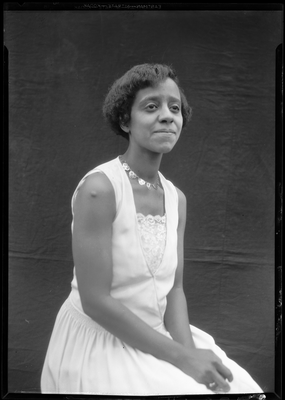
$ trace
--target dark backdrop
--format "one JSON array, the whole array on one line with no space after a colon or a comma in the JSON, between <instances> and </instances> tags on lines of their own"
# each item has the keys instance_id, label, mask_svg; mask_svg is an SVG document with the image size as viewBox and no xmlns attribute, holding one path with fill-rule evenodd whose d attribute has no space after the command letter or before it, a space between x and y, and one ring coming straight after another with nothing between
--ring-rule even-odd
<instances>
[{"instance_id":1,"label":"dark backdrop","mask_svg":"<svg viewBox=\"0 0 285 400\"><path fill-rule=\"evenodd\" d=\"M188 217L185 242L185 288L189 309L190 322L214 336L218 344L234 359L249 371L265 391L274 391L274 237L275 153L275 51L281 40L281 12L275 11L175 11L43 11L25 12L9 11L4 14L5 44L9 52L9 303L8 368L9 392L38 392L41 369L57 311L69 292L72 273L70 200L78 181L91 168L124 152L127 142L113 134L103 121L100 107L110 83L133 65L146 62L170 63L175 67L193 110L193 118L173 152L163 159L161 171L186 193L188 200Z\"/></svg>"}]
</instances>

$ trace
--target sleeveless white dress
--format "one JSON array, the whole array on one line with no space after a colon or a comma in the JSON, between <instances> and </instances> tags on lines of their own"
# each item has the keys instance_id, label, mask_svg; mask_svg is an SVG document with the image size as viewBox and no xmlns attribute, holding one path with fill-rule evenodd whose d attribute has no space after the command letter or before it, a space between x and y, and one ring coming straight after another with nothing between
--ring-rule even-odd
<instances>
[{"instance_id":1,"label":"sleeveless white dress","mask_svg":"<svg viewBox=\"0 0 285 400\"><path fill-rule=\"evenodd\" d=\"M166 395L213 394L205 385L200 384L173 365L132 347L118 339L85 314L82 308L77 283L75 266L70 295L62 306L57 316L44 363L41 379L41 393L84 394L121 395ZM167 301L166 297L173 285L177 261L178 196L175 187L160 174L165 196L165 213L164 217L137 215L131 185L119 159L119 157L92 170L80 181L72 199L72 209L74 199L81 185L89 174L100 172L106 174L113 186L116 200L116 215L113 225L113 276L111 295L127 307L155 330L171 338L164 325L164 315ZM262 393L261 389L248 373L226 355L215 343L212 337L198 328L190 325L196 347L212 349L232 372L235 379L230 384L232 393Z\"/></svg>"}]
</instances>

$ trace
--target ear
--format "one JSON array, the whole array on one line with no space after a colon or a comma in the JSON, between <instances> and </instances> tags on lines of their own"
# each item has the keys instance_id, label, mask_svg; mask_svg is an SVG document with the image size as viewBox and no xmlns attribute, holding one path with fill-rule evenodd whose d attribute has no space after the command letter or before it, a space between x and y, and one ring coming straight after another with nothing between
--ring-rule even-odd
<instances>
[{"instance_id":1,"label":"ear","mask_svg":"<svg viewBox=\"0 0 285 400\"><path fill-rule=\"evenodd\" d=\"M124 122L128 119L121 117L120 118L120 126L123 131L127 133L131 132L130 131L130 129L127 122Z\"/></svg>"},{"instance_id":2,"label":"ear","mask_svg":"<svg viewBox=\"0 0 285 400\"><path fill-rule=\"evenodd\" d=\"M130 130L128 126L123 124L120 124L121 129L125 132L128 133L130 133Z\"/></svg>"}]
</instances>

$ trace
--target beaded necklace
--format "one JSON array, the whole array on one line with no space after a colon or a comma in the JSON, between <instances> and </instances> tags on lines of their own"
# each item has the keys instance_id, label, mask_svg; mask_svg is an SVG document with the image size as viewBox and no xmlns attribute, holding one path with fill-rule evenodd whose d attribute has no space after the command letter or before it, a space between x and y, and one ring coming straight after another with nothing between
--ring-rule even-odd
<instances>
[{"instance_id":1,"label":"beaded necklace","mask_svg":"<svg viewBox=\"0 0 285 400\"><path fill-rule=\"evenodd\" d=\"M159 176L158 174L157 177L157 183L154 184L146 181L138 176L135 172L132 171L127 162L120 157L119 158L122 164L123 168L128 174L131 179L136 179L140 185L144 185L149 189L154 188L156 191L160 183Z\"/></svg>"}]
</instances>

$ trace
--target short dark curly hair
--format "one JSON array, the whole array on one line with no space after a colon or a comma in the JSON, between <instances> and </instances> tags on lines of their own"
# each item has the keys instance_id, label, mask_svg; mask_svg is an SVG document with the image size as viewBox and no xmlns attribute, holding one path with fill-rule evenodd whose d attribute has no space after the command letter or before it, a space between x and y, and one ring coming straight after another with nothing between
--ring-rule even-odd
<instances>
[{"instance_id":1,"label":"short dark curly hair","mask_svg":"<svg viewBox=\"0 0 285 400\"><path fill-rule=\"evenodd\" d=\"M173 68L167 65L161 64L147 64L136 65L129 70L120 78L116 80L110 88L105 98L103 105L103 114L113 131L118 135L120 135L129 140L129 134L120 129L122 124L126 125L130 120L131 111L137 92L142 89L149 87L155 87L158 83L162 82L168 78L171 78L177 85L180 92L182 105L181 110L183 119L183 123L182 127L184 127L190 119L192 111L189 105L182 89L179 84L178 78Z\"/></svg>"}]
</instances>

